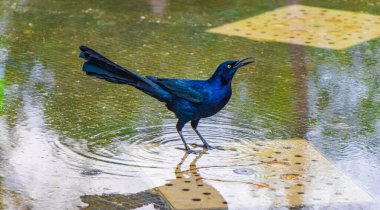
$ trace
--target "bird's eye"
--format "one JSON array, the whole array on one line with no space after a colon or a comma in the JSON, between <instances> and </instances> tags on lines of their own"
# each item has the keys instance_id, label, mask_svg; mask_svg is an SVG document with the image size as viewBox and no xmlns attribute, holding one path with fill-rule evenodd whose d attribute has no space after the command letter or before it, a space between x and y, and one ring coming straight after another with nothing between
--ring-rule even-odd
<instances>
[{"instance_id":1,"label":"bird's eye","mask_svg":"<svg viewBox=\"0 0 380 210\"><path fill-rule=\"evenodd\" d=\"M232 66L231 65L227 65L227 67L229 70Z\"/></svg>"}]
</instances>

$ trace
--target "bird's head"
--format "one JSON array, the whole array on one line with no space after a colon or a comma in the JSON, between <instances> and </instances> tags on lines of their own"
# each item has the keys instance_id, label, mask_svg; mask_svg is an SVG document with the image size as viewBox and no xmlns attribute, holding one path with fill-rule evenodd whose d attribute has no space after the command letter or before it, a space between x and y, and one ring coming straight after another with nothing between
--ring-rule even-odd
<instances>
[{"instance_id":1,"label":"bird's head","mask_svg":"<svg viewBox=\"0 0 380 210\"><path fill-rule=\"evenodd\" d=\"M221 79L222 83L225 84L229 84L237 70L242 67L254 62L255 61L246 61L253 58L254 57L252 57L247 57L236 60L228 61L227 61L220 64L214 74L211 78L212 79Z\"/></svg>"}]
</instances>

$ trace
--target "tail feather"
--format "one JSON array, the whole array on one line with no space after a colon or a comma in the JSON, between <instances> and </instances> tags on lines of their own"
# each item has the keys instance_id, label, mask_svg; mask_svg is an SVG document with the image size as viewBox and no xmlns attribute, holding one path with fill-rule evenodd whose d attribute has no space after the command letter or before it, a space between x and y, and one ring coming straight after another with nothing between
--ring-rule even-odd
<instances>
[{"instance_id":1,"label":"tail feather","mask_svg":"<svg viewBox=\"0 0 380 210\"><path fill-rule=\"evenodd\" d=\"M171 96L168 92L164 90L159 86L150 80L137 74L122 67L116 64L100 54L90 48L86 46L80 46L81 54L80 52L80 57L88 61L86 61L83 66L83 71L85 71L87 75L96 77L113 83L122 84L127 84L141 90L151 96L161 101L167 101L171 100Z\"/></svg>"},{"instance_id":2,"label":"tail feather","mask_svg":"<svg viewBox=\"0 0 380 210\"><path fill-rule=\"evenodd\" d=\"M127 70L111 61L105 57L93 50L86 46L80 46L81 53L80 57L85 59L87 61L83 67L83 70L93 76L105 77L112 77L113 81L121 80L116 83L124 83L128 84L130 82L141 80L142 77L132 72Z\"/></svg>"}]
</instances>

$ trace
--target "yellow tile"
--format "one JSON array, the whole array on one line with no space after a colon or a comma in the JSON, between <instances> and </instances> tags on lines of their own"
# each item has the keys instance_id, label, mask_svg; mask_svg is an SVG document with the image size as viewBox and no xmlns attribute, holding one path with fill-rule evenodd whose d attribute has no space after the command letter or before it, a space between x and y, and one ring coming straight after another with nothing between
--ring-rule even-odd
<instances>
[{"instance_id":1,"label":"yellow tile","mask_svg":"<svg viewBox=\"0 0 380 210\"><path fill-rule=\"evenodd\" d=\"M207 30L208 32L234 36L240 36L259 41L271 41L289 43L301 45L312 46L322 48L336 49L338 50L347 48L365 41L371 40L380 36L380 16L346 11L299 5L291 5L271 11L246 19Z\"/></svg>"},{"instance_id":2,"label":"yellow tile","mask_svg":"<svg viewBox=\"0 0 380 210\"><path fill-rule=\"evenodd\" d=\"M253 205L261 206L270 204L284 206L315 205L327 205L332 206L345 203L348 204L365 204L374 202L373 198L339 170L306 140L274 140L270 141L265 141L255 144L246 146L251 147L257 161L261 163L260 166L254 168L259 175L255 182L264 183L268 187L261 189L257 189L261 187L253 186L256 188L255 193L258 196L253 196L251 201Z\"/></svg>"},{"instance_id":3,"label":"yellow tile","mask_svg":"<svg viewBox=\"0 0 380 210\"><path fill-rule=\"evenodd\" d=\"M373 198L350 178L344 174L307 141L302 139L295 139L291 140L272 140L256 142L242 143L241 148L246 148L240 151L241 155L253 160L249 165L242 160L221 160L221 165L230 165L225 162L234 163L237 169L242 169L254 174L236 175L234 168L227 167L197 167L196 162L202 157L201 153L192 161L188 170L181 170L181 166L187 157L185 154L175 171L176 179L169 180L164 186L157 187L157 189L173 209L266 209L275 206L314 206L319 207L328 206L339 209L341 204L366 206L375 203Z\"/></svg>"}]
</instances>

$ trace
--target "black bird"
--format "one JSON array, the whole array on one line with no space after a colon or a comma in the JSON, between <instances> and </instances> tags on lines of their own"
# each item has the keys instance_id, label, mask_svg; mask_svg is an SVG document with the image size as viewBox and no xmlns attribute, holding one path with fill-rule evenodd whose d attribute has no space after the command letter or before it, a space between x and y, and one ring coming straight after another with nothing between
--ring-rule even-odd
<instances>
[{"instance_id":1,"label":"black bird","mask_svg":"<svg viewBox=\"0 0 380 210\"><path fill-rule=\"evenodd\" d=\"M254 61L244 62L253 57L248 57L236 60L228 61L221 63L213 75L208 80L195 80L168 78L159 78L152 76L143 77L116 64L100 54L86 46L80 46L81 53L80 57L88 61L83 64L83 69L88 75L103 79L113 83L123 84L127 84L132 86L153 97L166 104L166 106L170 111L174 112L178 120L176 127L185 147L188 152L193 152L187 144L182 132L184 125L190 121L193 129L202 141L206 149L210 149L211 147L202 136L197 129L200 119L212 116L219 112L228 102L232 93L231 85L232 79L238 69Z\"/></svg>"}]
</instances>

